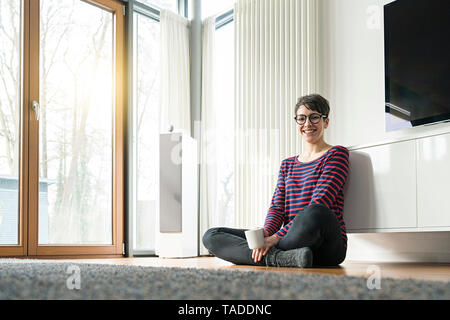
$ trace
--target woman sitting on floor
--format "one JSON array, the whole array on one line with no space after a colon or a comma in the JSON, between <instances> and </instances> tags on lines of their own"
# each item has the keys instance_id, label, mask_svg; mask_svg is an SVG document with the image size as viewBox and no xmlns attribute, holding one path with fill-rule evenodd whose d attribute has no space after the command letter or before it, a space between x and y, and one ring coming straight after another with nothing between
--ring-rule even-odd
<instances>
[{"instance_id":1,"label":"woman sitting on floor","mask_svg":"<svg viewBox=\"0 0 450 320\"><path fill-rule=\"evenodd\" d=\"M243 229L237 229L221 227L208 229L203 236L203 245L215 256L235 264L248 265L290 267L336 266L343 262L346 256L347 240L345 226L343 219L343 189L347 178L349 153L345 147L328 145L324 140L324 131L329 125L329 105L327 100L318 94L301 97L295 107L295 119L298 125L298 130L303 142L303 149L301 155L288 158L282 161L277 184L264 224L264 247L250 250Z\"/></svg>"}]
</instances>

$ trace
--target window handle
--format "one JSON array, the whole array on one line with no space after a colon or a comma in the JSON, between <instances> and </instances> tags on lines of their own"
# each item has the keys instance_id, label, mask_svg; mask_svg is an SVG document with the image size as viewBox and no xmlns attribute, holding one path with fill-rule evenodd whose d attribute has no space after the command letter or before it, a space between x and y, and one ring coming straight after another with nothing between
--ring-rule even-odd
<instances>
[{"instance_id":1,"label":"window handle","mask_svg":"<svg viewBox=\"0 0 450 320\"><path fill-rule=\"evenodd\" d=\"M36 120L39 121L40 115L40 106L38 102L36 101L32 101L32 108L35 112L36 116Z\"/></svg>"}]
</instances>

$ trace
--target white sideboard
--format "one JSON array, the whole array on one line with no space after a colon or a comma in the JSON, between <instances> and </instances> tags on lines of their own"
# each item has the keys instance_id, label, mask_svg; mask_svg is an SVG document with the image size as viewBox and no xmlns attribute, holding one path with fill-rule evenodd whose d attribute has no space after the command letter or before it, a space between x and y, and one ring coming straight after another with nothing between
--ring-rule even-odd
<instances>
[{"instance_id":1,"label":"white sideboard","mask_svg":"<svg viewBox=\"0 0 450 320\"><path fill-rule=\"evenodd\" d=\"M450 134L443 134L434 136L387 143L373 146L350 148L350 169L344 193L344 219L348 233L383 232L442 231L450 231Z\"/></svg>"}]
</instances>

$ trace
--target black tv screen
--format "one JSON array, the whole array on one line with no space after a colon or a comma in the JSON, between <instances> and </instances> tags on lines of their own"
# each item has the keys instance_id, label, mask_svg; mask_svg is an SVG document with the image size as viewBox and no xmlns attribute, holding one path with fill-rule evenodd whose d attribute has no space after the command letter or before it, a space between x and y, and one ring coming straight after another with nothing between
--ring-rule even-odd
<instances>
[{"instance_id":1,"label":"black tv screen","mask_svg":"<svg viewBox=\"0 0 450 320\"><path fill-rule=\"evenodd\" d=\"M384 6L385 64L385 101L386 129L388 131L450 120L450 63L450 0L397 0Z\"/></svg>"}]
</instances>

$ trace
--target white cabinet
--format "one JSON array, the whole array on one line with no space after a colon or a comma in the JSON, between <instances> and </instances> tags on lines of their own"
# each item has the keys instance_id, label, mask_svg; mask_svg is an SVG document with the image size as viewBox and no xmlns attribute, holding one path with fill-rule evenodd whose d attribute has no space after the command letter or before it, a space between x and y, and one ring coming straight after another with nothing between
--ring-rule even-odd
<instances>
[{"instance_id":1,"label":"white cabinet","mask_svg":"<svg viewBox=\"0 0 450 320\"><path fill-rule=\"evenodd\" d=\"M350 151L350 160L349 173L344 194L344 219L348 232L358 232L358 230L399 228L417 228L415 147L415 141L405 141L378 146L358 149Z\"/></svg>"},{"instance_id":2,"label":"white cabinet","mask_svg":"<svg viewBox=\"0 0 450 320\"><path fill-rule=\"evenodd\" d=\"M441 227L450 226L450 134L445 134L436 136L424 138L417 140L417 164L418 168L417 172L418 202L418 227Z\"/></svg>"}]
</instances>

